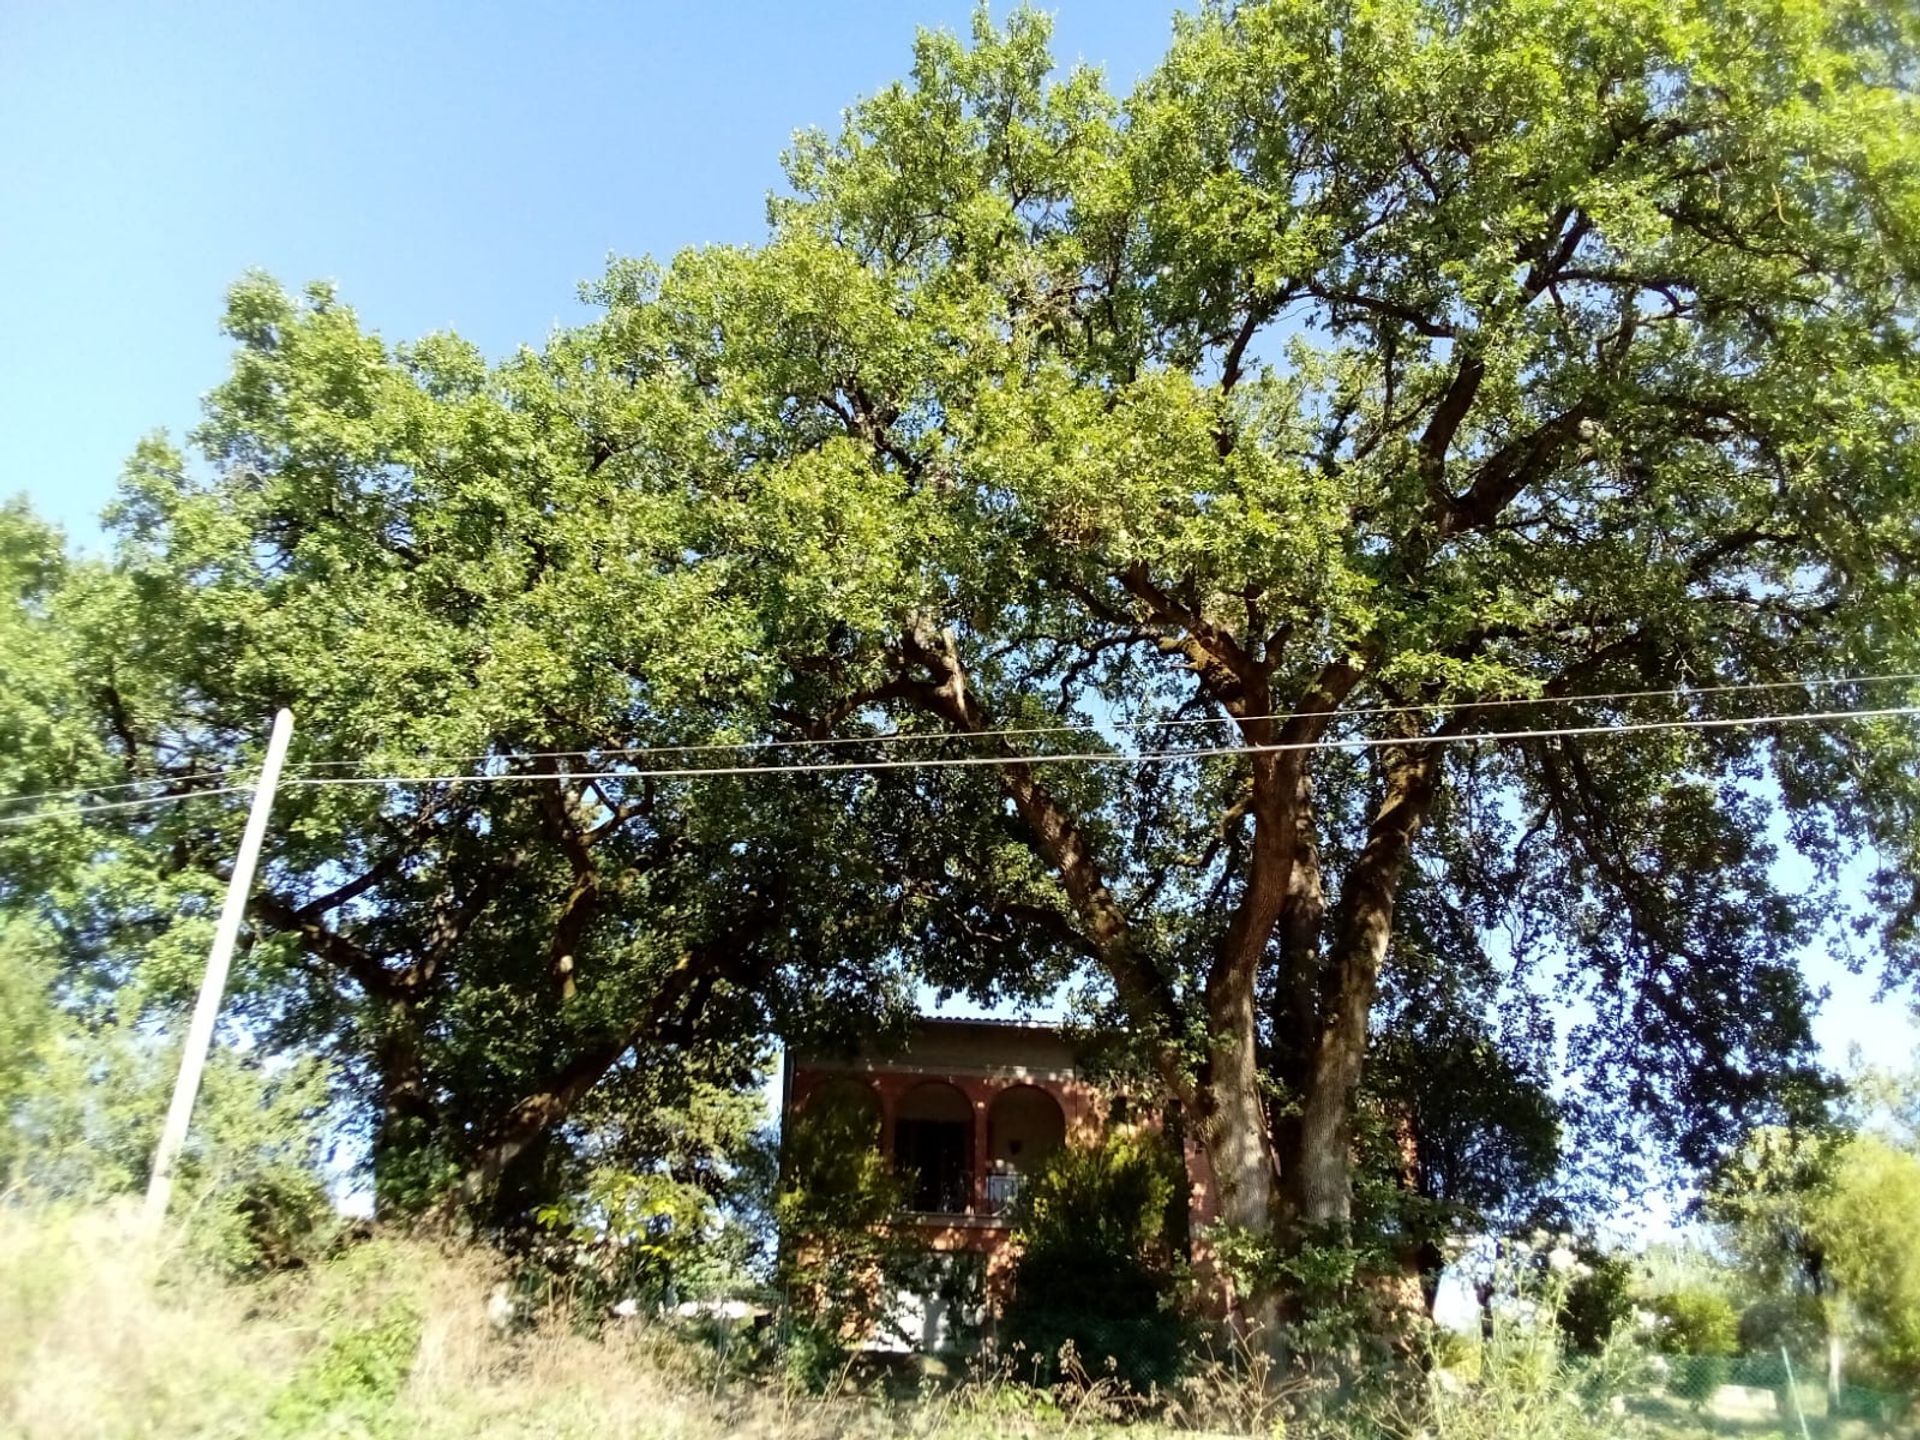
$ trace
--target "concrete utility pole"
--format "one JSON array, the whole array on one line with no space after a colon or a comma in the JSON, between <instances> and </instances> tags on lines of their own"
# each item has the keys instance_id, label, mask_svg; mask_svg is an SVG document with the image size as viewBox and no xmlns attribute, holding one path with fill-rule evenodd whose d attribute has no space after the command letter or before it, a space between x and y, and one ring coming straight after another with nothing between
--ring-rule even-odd
<instances>
[{"instance_id":1,"label":"concrete utility pole","mask_svg":"<svg viewBox=\"0 0 1920 1440\"><path fill-rule=\"evenodd\" d=\"M150 1239L158 1237L169 1204L175 1166L186 1137L245 908L293 724L292 712L283 708L275 715L265 760L256 786L186 1041L178 1077L155 1156L144 1208L144 1230Z\"/></svg>"}]
</instances>

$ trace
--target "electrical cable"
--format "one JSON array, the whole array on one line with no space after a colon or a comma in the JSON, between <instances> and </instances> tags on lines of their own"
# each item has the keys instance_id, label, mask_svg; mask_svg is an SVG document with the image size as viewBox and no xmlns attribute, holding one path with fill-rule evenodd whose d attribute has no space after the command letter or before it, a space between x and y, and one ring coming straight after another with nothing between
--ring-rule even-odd
<instances>
[{"instance_id":1,"label":"electrical cable","mask_svg":"<svg viewBox=\"0 0 1920 1440\"><path fill-rule=\"evenodd\" d=\"M699 743L669 745L418 757L422 765L474 764L497 760L531 761L820 748L1044 735L1142 731L1235 723L1236 717L1218 716L1147 721L1081 722L969 732L893 732L879 735ZM1720 694L1748 693L1794 689L1828 689L1848 685L1920 681L1920 671L1870 675L1591 693L1565 696L1521 697L1413 705L1340 708L1314 713L1321 718L1380 717L1413 713L1423 714L1536 705L1560 705L1654 698L1694 698ZM314 760L293 767L303 771L371 764L368 760ZM1239 717L1241 723L1292 719L1292 711Z\"/></svg>"},{"instance_id":2,"label":"electrical cable","mask_svg":"<svg viewBox=\"0 0 1920 1440\"><path fill-rule=\"evenodd\" d=\"M1501 741L1690 730L1715 730L1767 725L1920 716L1920 705L1730 717L1701 717L1673 720L1416 736L1364 736L1308 741L1192 748L1174 751L1049 753L644 769L361 776L291 776L281 782L288 787L520 783L554 780L689 779L759 775L958 768L1065 763L1143 765L1269 753L1491 743ZM0 826L13 826L43 819L121 811L220 795L249 793L251 785L240 785L89 806L71 806L0 817ZM1017 732L972 732L981 738Z\"/></svg>"},{"instance_id":3,"label":"electrical cable","mask_svg":"<svg viewBox=\"0 0 1920 1440\"><path fill-rule=\"evenodd\" d=\"M127 801L111 802L99 805L46 808L9 816L0 816L0 826L15 826L40 820L143 808L214 796L250 793L253 787L249 784L190 791L172 795L152 796Z\"/></svg>"},{"instance_id":4,"label":"electrical cable","mask_svg":"<svg viewBox=\"0 0 1920 1440\"><path fill-rule=\"evenodd\" d=\"M1409 737L1366 737L1195 748L1175 751L1051 753L789 763L757 765L611 770L576 770L474 774L290 777L285 784L309 787L400 784L465 784L518 783L551 780L712 778L762 774L793 774L916 769L938 769L1057 763L1152 764L1196 759L1298 751L1365 749L1692 729L1719 729L1781 723L1920 716L1920 705L1846 711L1803 712L1741 717L1713 717L1678 720Z\"/></svg>"},{"instance_id":5,"label":"electrical cable","mask_svg":"<svg viewBox=\"0 0 1920 1440\"><path fill-rule=\"evenodd\" d=\"M72 796L104 794L157 785L176 784L218 779L247 772L237 767L222 767L217 769L183 774L154 776L141 779L70 787L63 789L13 794L0 797L0 804L9 804L31 800L64 798Z\"/></svg>"}]
</instances>

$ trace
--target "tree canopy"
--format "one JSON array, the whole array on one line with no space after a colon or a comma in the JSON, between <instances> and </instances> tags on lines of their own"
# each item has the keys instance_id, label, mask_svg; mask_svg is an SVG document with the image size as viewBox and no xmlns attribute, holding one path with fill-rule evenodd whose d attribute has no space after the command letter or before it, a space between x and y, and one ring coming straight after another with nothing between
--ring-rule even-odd
<instances>
[{"instance_id":1,"label":"tree canopy","mask_svg":"<svg viewBox=\"0 0 1920 1440\"><path fill-rule=\"evenodd\" d=\"M1822 1101L1797 954L1845 911L1840 870L1858 852L1878 865L1859 917L1895 983L1920 961L1920 734L1908 718L1722 727L1749 715L1898 707L1913 688L1848 678L1918 671L1920 155L1913 15L1870 3L1261 0L1181 17L1165 62L1122 99L1091 69L1056 72L1037 13L918 40L912 74L794 145L765 243L614 264L590 292L598 317L494 365L453 336L389 346L326 289L240 283L225 318L237 352L187 456L156 439L129 464L111 564L74 571L18 525L23 627L60 613L73 662L36 650L0 724L60 728L8 782L213 790L287 704L301 724L254 919L239 1024L339 1055L368 1117L383 1196L481 1195L608 1078L666 1052L746 1066L741 1039L897 1014L916 983L1008 1000L1079 982L1092 1016L1123 1033L1207 1156L1228 1225L1285 1240L1352 1223L1355 1114L1369 1051L1420 1039L1419 995L1446 997L1457 1024L1428 1036L1495 1089L1564 1078L1570 1123L1704 1165L1757 1120L1791 1120ZM70 944L205 912L239 825L232 796L25 826L7 859L9 907L56 912ZM108 858L137 876L74 907L35 868ZM1780 883L1781 838L1814 863L1810 888Z\"/></svg>"},{"instance_id":2,"label":"tree canopy","mask_svg":"<svg viewBox=\"0 0 1920 1440\"><path fill-rule=\"evenodd\" d=\"M1766 1302L1812 1302L1829 1345L1829 1383L1837 1390L1848 1350L1864 1358L1872 1378L1905 1391L1920 1378L1920 1261L1910 1240L1910 1217L1920 1205L1920 1148L1910 1112L1917 1078L1869 1075L1853 1088L1867 1110L1846 1127L1817 1133L1758 1127L1720 1169L1708 1193L1708 1212L1724 1229L1748 1281Z\"/></svg>"}]
</instances>

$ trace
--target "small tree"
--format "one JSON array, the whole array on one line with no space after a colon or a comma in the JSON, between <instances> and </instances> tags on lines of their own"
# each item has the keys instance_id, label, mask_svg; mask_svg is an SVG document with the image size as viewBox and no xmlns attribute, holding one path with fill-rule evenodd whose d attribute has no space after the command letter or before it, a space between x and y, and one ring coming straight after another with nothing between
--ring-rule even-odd
<instances>
[{"instance_id":1,"label":"small tree","mask_svg":"<svg viewBox=\"0 0 1920 1440\"><path fill-rule=\"evenodd\" d=\"M1632 1268L1625 1259L1585 1242L1576 1248L1577 1263L1561 1296L1557 1319L1563 1339L1574 1352L1589 1355L1601 1353L1632 1312Z\"/></svg>"},{"instance_id":2,"label":"small tree","mask_svg":"<svg viewBox=\"0 0 1920 1440\"><path fill-rule=\"evenodd\" d=\"M907 1242L891 1226L903 1203L902 1187L877 1145L878 1120L871 1111L831 1092L822 1092L790 1120L784 1139L782 1179L774 1210L780 1236L779 1282L788 1300L793 1330L789 1356L798 1375L818 1383L881 1324L911 1258Z\"/></svg>"},{"instance_id":3,"label":"small tree","mask_svg":"<svg viewBox=\"0 0 1920 1440\"><path fill-rule=\"evenodd\" d=\"M1912 1221L1920 1212L1920 1156L1881 1136L1865 1131L1839 1137L1816 1137L1770 1128L1754 1132L1738 1159L1722 1173L1710 1198L1711 1211L1723 1222L1746 1269L1762 1291L1817 1303L1825 1331L1829 1392L1837 1398L1849 1338L1857 1340L1869 1364L1888 1382L1908 1386L1920 1381L1920 1249L1913 1244Z\"/></svg>"},{"instance_id":4,"label":"small tree","mask_svg":"<svg viewBox=\"0 0 1920 1440\"><path fill-rule=\"evenodd\" d=\"M1094 1145L1065 1147L1048 1159L1022 1193L1015 1212L1015 1239L1021 1250L1002 1330L1008 1341L1031 1350L1041 1378L1056 1378L1068 1346L1096 1372L1106 1370L1138 1389L1170 1381L1179 1367L1186 1325L1174 1307L1175 1271L1166 1241L1167 1206L1183 1183L1179 1164L1163 1140L1153 1134L1121 1131L1110 1134Z\"/></svg>"},{"instance_id":5,"label":"small tree","mask_svg":"<svg viewBox=\"0 0 1920 1440\"><path fill-rule=\"evenodd\" d=\"M1657 1320L1655 1339L1660 1349L1667 1353L1694 1356L1731 1356L1739 1349L1739 1317L1732 1303L1725 1295L1703 1287L1692 1287L1653 1296L1650 1307Z\"/></svg>"},{"instance_id":6,"label":"small tree","mask_svg":"<svg viewBox=\"0 0 1920 1440\"><path fill-rule=\"evenodd\" d=\"M592 1134L589 1159L577 1160L563 1148L554 1163L556 1198L534 1211L546 1238L530 1250L575 1299L599 1308L629 1301L651 1306L736 1293L765 1280L774 1182L771 1137L765 1128L766 1108L760 1085L719 1083L691 1066L676 1072L653 1070L619 1075L587 1097L578 1120Z\"/></svg>"}]
</instances>

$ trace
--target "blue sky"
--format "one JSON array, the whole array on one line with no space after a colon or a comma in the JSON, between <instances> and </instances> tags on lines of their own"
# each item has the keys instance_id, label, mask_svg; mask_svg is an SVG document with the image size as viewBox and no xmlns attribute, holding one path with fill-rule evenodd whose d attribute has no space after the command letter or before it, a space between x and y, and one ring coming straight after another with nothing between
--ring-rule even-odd
<instances>
[{"instance_id":1,"label":"blue sky","mask_svg":"<svg viewBox=\"0 0 1920 1440\"><path fill-rule=\"evenodd\" d=\"M182 431L225 366L216 326L224 287L250 266L292 283L331 278L368 323L397 338L451 327L498 355L578 315L573 292L613 254L670 253L686 245L759 239L780 153L797 127L835 124L847 103L906 73L916 24L966 29L967 2L688 5L372 3L355 0L303 5L17 0L0 8L0 494L23 490L83 540L137 437L159 425ZM1057 53L1103 64L1121 87L1154 64L1170 32L1170 0L1069 0L1057 7Z\"/></svg>"},{"instance_id":2,"label":"blue sky","mask_svg":"<svg viewBox=\"0 0 1920 1440\"><path fill-rule=\"evenodd\" d=\"M14 2L0 7L0 495L22 491L85 546L134 441L156 427L182 433L225 368L226 346L216 329L224 287L253 266L293 283L330 278L369 324L396 338L455 328L496 356L578 317L574 288L614 254L668 254L686 245L757 240L782 150L795 128L835 124L847 103L905 73L916 24L965 30L969 1L691 5L371 3L356 0L304 5ZM1152 66L1170 35L1170 0L1064 0L1055 6L1057 55L1102 65L1119 90ZM1818 1033L1836 1062L1857 1042L1880 1064L1912 1064L1916 1034L1903 1007L1871 1003L1873 981L1816 963L1815 978L1835 988Z\"/></svg>"}]
</instances>

